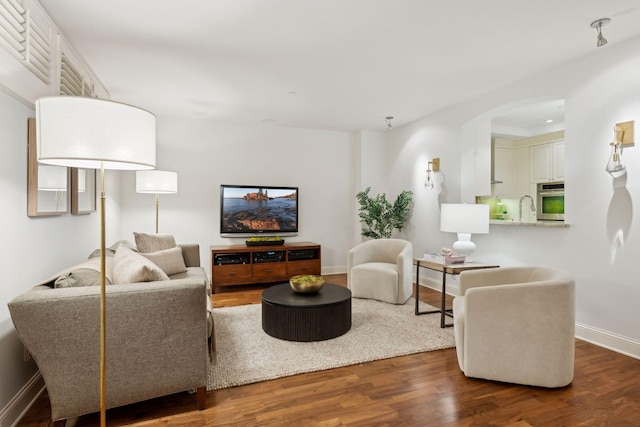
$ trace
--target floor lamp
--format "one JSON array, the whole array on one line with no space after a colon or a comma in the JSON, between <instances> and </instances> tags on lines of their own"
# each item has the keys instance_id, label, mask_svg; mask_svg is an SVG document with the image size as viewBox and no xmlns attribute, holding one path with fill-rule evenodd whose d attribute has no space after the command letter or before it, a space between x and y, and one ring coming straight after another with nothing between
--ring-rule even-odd
<instances>
[{"instance_id":1,"label":"floor lamp","mask_svg":"<svg viewBox=\"0 0 640 427\"><path fill-rule=\"evenodd\" d=\"M93 98L60 96L39 98L35 103L36 119L37 156L39 163L61 166L92 169L100 169L100 250L101 287L100 302L100 425L106 426L106 315L105 202L104 169L127 170L155 169L156 157L156 117L147 111L125 104Z\"/></svg>"},{"instance_id":2,"label":"floor lamp","mask_svg":"<svg viewBox=\"0 0 640 427\"><path fill-rule=\"evenodd\" d=\"M142 170L136 172L136 193L151 193L155 194L155 232L158 233L159 194L173 194L177 193L178 187L178 178L176 172L155 170Z\"/></svg>"}]
</instances>

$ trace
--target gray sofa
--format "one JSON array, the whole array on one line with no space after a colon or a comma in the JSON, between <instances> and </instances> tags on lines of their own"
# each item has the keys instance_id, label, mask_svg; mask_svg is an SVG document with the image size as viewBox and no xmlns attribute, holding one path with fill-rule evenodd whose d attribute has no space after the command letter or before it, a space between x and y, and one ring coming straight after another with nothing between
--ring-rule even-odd
<instances>
[{"instance_id":1,"label":"gray sofa","mask_svg":"<svg viewBox=\"0 0 640 427\"><path fill-rule=\"evenodd\" d=\"M199 410L204 408L206 402L207 360L211 350L213 332L210 305L209 279L200 264L198 244L181 245L187 271L170 276L170 281L107 285L106 289L107 335L106 353L107 409L178 392L197 390L196 398ZM55 288L50 285L39 285L11 301L8 305L17 333L36 362L44 379L51 403L52 418L56 425L63 425L66 419L100 410L99 388L100 354L99 334L100 286L83 286Z\"/></svg>"}]
</instances>

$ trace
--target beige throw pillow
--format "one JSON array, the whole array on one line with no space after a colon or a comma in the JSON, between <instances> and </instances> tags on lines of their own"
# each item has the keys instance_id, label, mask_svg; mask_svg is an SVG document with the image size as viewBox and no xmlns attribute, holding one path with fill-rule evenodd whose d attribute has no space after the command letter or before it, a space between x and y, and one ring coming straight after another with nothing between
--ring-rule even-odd
<instances>
[{"instance_id":1,"label":"beige throw pillow","mask_svg":"<svg viewBox=\"0 0 640 427\"><path fill-rule=\"evenodd\" d=\"M176 244L174 236L170 234L150 234L133 232L137 249L141 253L150 253L172 248L176 247Z\"/></svg>"},{"instance_id":2,"label":"beige throw pillow","mask_svg":"<svg viewBox=\"0 0 640 427\"><path fill-rule=\"evenodd\" d=\"M64 271L59 273L54 283L54 288L85 286L100 286L100 258L91 258ZM112 258L108 257L106 260L106 270L105 274L106 278L106 284L109 285L112 283Z\"/></svg>"},{"instance_id":3,"label":"beige throw pillow","mask_svg":"<svg viewBox=\"0 0 640 427\"><path fill-rule=\"evenodd\" d=\"M150 260L164 271L167 275L171 275L187 271L187 269L182 252L182 248L179 246L151 253L141 253L141 255Z\"/></svg>"},{"instance_id":4,"label":"beige throw pillow","mask_svg":"<svg viewBox=\"0 0 640 427\"><path fill-rule=\"evenodd\" d=\"M114 256L113 263L113 284L122 284L155 281L169 280L167 274L150 260L135 252L131 249L125 246L119 246Z\"/></svg>"}]
</instances>

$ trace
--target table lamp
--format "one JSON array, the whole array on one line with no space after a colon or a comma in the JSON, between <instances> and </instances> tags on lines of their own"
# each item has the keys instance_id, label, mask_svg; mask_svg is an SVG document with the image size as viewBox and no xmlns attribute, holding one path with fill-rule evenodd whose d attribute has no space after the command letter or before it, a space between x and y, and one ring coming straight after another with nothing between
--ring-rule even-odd
<instances>
[{"instance_id":1,"label":"table lamp","mask_svg":"<svg viewBox=\"0 0 640 427\"><path fill-rule=\"evenodd\" d=\"M155 169L156 155L156 117L149 112L130 105L94 98L82 97L58 96L41 98L35 101L37 152L38 162L51 165L93 169L100 169L100 229L100 362L100 426L106 426L106 309L105 204L104 169L129 170Z\"/></svg>"},{"instance_id":2,"label":"table lamp","mask_svg":"<svg viewBox=\"0 0 640 427\"><path fill-rule=\"evenodd\" d=\"M155 194L155 207L156 221L155 232L158 233L159 194L177 194L178 184L177 172L154 170L142 170L136 172L136 192L141 193L151 193Z\"/></svg>"},{"instance_id":3,"label":"table lamp","mask_svg":"<svg viewBox=\"0 0 640 427\"><path fill-rule=\"evenodd\" d=\"M473 262L472 254L477 246L471 240L471 234L487 234L489 231L489 205L483 204L441 204L441 231L457 233L458 239L453 245L453 250L461 254L465 255L465 262Z\"/></svg>"}]
</instances>

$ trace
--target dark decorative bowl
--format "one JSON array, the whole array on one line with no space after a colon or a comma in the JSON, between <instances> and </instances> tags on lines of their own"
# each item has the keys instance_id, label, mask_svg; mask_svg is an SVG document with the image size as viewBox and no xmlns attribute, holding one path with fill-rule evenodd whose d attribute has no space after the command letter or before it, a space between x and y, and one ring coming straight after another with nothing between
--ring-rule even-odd
<instances>
[{"instance_id":1,"label":"dark decorative bowl","mask_svg":"<svg viewBox=\"0 0 640 427\"><path fill-rule=\"evenodd\" d=\"M321 276L313 275L298 275L290 278L289 283L291 287L294 292L304 294L317 292L321 289L324 284L324 280Z\"/></svg>"}]
</instances>

